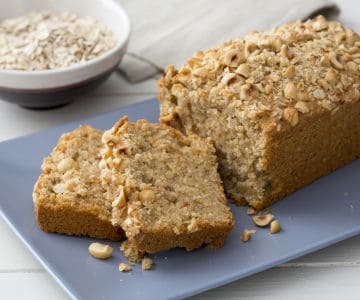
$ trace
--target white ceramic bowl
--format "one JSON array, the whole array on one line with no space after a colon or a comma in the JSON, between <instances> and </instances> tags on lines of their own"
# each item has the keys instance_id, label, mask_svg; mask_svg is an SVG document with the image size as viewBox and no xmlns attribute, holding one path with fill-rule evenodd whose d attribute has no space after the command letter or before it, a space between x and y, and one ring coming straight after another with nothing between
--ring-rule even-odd
<instances>
[{"instance_id":1,"label":"white ceramic bowl","mask_svg":"<svg viewBox=\"0 0 360 300\"><path fill-rule=\"evenodd\" d=\"M107 26L113 33L117 42L114 48L103 54L97 58L80 64L75 64L69 67L58 69L39 71L0 70L0 99L19 104L23 106L34 108L45 108L58 106L72 101L76 95L82 94L95 87L105 80L117 67L126 51L130 32L130 24L128 16L122 7L113 0L14 0L10 1L0 1L0 20L12 17L24 15L30 11L39 10L50 9L56 12L69 12L77 14L79 16L90 16L98 20Z\"/></svg>"}]
</instances>

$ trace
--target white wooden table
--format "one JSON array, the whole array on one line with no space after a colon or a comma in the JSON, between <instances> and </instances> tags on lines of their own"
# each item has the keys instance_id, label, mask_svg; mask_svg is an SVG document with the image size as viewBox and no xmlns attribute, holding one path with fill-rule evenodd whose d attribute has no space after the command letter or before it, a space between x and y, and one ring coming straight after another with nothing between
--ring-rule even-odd
<instances>
[{"instance_id":1,"label":"white wooden table","mask_svg":"<svg viewBox=\"0 0 360 300\"><path fill-rule=\"evenodd\" d=\"M360 299L360 235L353 238L317 252L250 277L196 296L195 299L293 299L348 299ZM151 80L135 85L130 85L117 74L114 74L105 84L89 96L78 99L75 103L59 109L47 111L32 111L0 101L0 141L8 139L103 112L107 112L125 105L137 102L156 95L156 87L155 80ZM8 227L0 217L0 299L68 299L67 295L47 273ZM353 0L336 0L342 9L340 20L355 28L360 29L360 2Z\"/></svg>"}]
</instances>

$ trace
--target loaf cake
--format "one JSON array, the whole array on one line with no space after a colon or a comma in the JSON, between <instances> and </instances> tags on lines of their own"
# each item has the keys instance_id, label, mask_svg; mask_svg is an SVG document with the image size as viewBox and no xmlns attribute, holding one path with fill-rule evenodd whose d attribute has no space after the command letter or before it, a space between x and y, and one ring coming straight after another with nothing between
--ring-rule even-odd
<instances>
[{"instance_id":1,"label":"loaf cake","mask_svg":"<svg viewBox=\"0 0 360 300\"><path fill-rule=\"evenodd\" d=\"M179 69L170 65L158 83L161 108L160 121L176 128L187 134L194 134L212 138L216 147L221 175L226 193L237 204L247 204L257 209L263 208L297 189L342 166L360 156L360 38L357 34L338 23L320 16L305 22L298 21L286 24L267 32L253 32L242 38L225 42L222 46L198 52Z\"/></svg>"},{"instance_id":2,"label":"loaf cake","mask_svg":"<svg viewBox=\"0 0 360 300\"><path fill-rule=\"evenodd\" d=\"M178 131L166 125L152 124L142 119L132 124L125 117L120 120L109 130L104 132L102 140L105 146L102 155L102 160L100 164L102 182L107 191L107 199L111 199L113 205L112 220L114 226L121 226L125 232L128 239L127 246L131 251L151 253L176 247L182 247L190 250L206 245L213 247L218 247L222 246L227 235L233 225L232 213L227 206L221 180L217 170L217 163L214 145L207 139L203 139L195 135L185 136Z\"/></svg>"},{"instance_id":3,"label":"loaf cake","mask_svg":"<svg viewBox=\"0 0 360 300\"><path fill-rule=\"evenodd\" d=\"M111 222L111 204L104 196L104 190L100 181L100 171L99 167L102 132L89 126L83 126L69 133L62 135L50 156L45 158L42 165L42 172L34 187L33 196L35 207L35 214L40 228L47 232L53 232L71 235L84 235L99 238L114 240L119 240L125 235L120 227L113 226Z\"/></svg>"}]
</instances>

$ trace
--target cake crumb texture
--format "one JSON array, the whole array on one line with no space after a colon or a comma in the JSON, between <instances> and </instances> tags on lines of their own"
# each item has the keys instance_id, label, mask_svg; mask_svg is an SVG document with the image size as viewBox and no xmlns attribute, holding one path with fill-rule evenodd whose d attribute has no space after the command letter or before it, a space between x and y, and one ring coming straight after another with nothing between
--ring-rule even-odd
<instances>
[{"instance_id":1,"label":"cake crumb texture","mask_svg":"<svg viewBox=\"0 0 360 300\"><path fill-rule=\"evenodd\" d=\"M102 140L105 146L101 163L101 176L103 185L107 188L107 198L113 201L113 224L122 226L128 239L127 245L141 252L151 253L176 247L181 247L191 250L207 244L218 247L222 246L227 235L233 225L233 221L231 212L227 205L220 177L217 172L217 162L214 148L210 140L193 135L186 137L178 131L166 125L152 124L144 120L140 120L135 123L128 122L126 117L117 122L112 129L104 132Z\"/></svg>"}]
</instances>

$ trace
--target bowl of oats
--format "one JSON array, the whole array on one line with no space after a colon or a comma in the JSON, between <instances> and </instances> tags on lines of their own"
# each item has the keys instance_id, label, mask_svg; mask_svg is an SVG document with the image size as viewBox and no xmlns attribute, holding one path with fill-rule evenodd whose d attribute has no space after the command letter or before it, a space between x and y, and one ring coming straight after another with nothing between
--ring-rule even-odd
<instances>
[{"instance_id":1,"label":"bowl of oats","mask_svg":"<svg viewBox=\"0 0 360 300\"><path fill-rule=\"evenodd\" d=\"M116 70L126 51L130 32L130 21L124 9L114 0L65 0L59 1L43 0L21 1L0 1L0 99L30 108L51 108L63 105L74 101L79 95L83 95L96 87L106 80L111 73Z\"/></svg>"}]
</instances>

